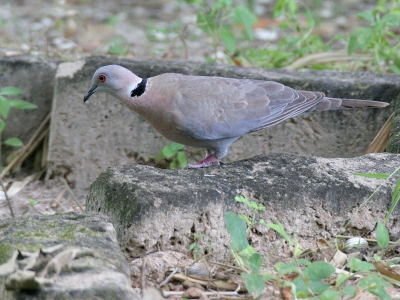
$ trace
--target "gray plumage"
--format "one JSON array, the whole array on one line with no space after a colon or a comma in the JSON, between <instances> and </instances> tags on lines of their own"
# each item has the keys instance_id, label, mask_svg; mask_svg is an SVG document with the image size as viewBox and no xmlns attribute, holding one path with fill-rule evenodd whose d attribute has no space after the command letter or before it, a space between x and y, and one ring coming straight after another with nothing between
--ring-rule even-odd
<instances>
[{"instance_id":1,"label":"gray plumage","mask_svg":"<svg viewBox=\"0 0 400 300\"><path fill-rule=\"evenodd\" d=\"M113 95L129 108L142 116L158 131L170 140L186 145L207 149L207 156L204 161L188 167L202 167L219 164L219 159L225 156L231 143L241 136L272 126L286 119L305 113L316 111L371 107L385 107L389 103L366 100L331 98L326 96L321 92L298 91L277 82L259 80L196 76L168 73L146 79L142 79L123 67L115 65L100 67L95 73L92 80L92 87L84 98L84 102L95 92L103 91Z\"/></svg>"}]
</instances>

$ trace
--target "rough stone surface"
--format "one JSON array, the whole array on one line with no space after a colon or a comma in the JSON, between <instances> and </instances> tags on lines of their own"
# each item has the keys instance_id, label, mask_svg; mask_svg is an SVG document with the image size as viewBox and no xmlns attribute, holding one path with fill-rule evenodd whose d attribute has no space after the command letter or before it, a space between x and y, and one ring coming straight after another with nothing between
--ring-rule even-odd
<instances>
[{"instance_id":1,"label":"rough stone surface","mask_svg":"<svg viewBox=\"0 0 400 300\"><path fill-rule=\"evenodd\" d=\"M235 196L242 195L265 206L267 210L257 213L257 219L264 219L266 223L280 221L288 233L297 236L303 249L314 247L316 238L333 238L339 233L355 235L365 235L374 229L378 220L382 221L390 205L394 181L387 184L368 202L364 202L383 181L379 179L365 178L353 175L354 172L377 172L390 173L399 166L400 156L393 154L374 154L352 158L323 158L311 156L300 156L292 154L272 154L217 167L194 170L162 170L151 167L138 165L111 167L101 174L91 187L86 204L87 211L106 213L116 229L121 248L131 258L140 257L144 252L169 251L187 252L196 235L203 234L204 238L198 240L198 247L205 249L206 253L213 253L219 260L229 256L229 239L224 222L224 216L227 211L244 214L251 217L253 213L245 205L234 200ZM249 234L250 243L265 257L269 257L269 263L274 263L284 258L289 252L281 237L266 226L258 224ZM398 206L392 214L387 226L391 235L391 240L397 240L400 236L400 228L397 221L400 212ZM348 221L350 221L348 229L342 230Z\"/></svg>"},{"instance_id":2,"label":"rough stone surface","mask_svg":"<svg viewBox=\"0 0 400 300\"><path fill-rule=\"evenodd\" d=\"M396 104L394 108L393 107L394 111L393 121L392 121L390 134L386 150L387 151L391 153L400 153L400 107L399 102L396 102Z\"/></svg>"},{"instance_id":3,"label":"rough stone surface","mask_svg":"<svg viewBox=\"0 0 400 300\"><path fill-rule=\"evenodd\" d=\"M8 117L6 121L6 126L1 138L17 137L21 139L24 143L28 142L37 128L50 112L52 104L56 71L59 61L32 56L18 56L16 57L4 57L0 59L0 88L11 86L17 87L23 90L24 94L16 96L15 98L20 98L38 105L38 109L34 110L25 110L11 109ZM3 157L14 148L6 148Z\"/></svg>"},{"instance_id":4,"label":"rough stone surface","mask_svg":"<svg viewBox=\"0 0 400 300\"><path fill-rule=\"evenodd\" d=\"M0 220L0 264L6 262L11 256L14 250L34 251L40 249L61 244L87 248L95 252L96 256L77 258L71 262L71 270L63 269L53 284L38 292L8 291L4 290L4 278L0 278L0 299L94 299L139 299L137 293L131 288L129 267L125 261L117 242L114 228L103 215L67 213L58 215L46 216L34 216Z\"/></svg>"},{"instance_id":5,"label":"rough stone surface","mask_svg":"<svg viewBox=\"0 0 400 300\"><path fill-rule=\"evenodd\" d=\"M272 70L253 68L231 67L184 61L125 59L114 57L101 56L87 58L83 61L59 65L51 128L48 176L64 175L79 197L86 195L90 185L103 170L110 166L141 162L155 157L162 147L170 143L153 129L150 125L110 96L103 94L96 94L84 105L82 98L90 86L93 73L100 66L110 64L121 64L144 78L167 72L215 76L264 79L278 81L298 89L321 91L332 97L342 97L388 101L394 101L400 94L400 76L360 73ZM314 113L295 118L273 127L241 138L232 145L225 161L233 161L271 152L286 152L317 155L324 157L350 157L362 154L391 113L391 108L376 110L360 110ZM188 149L189 161L199 161L206 152L196 149Z\"/></svg>"}]
</instances>

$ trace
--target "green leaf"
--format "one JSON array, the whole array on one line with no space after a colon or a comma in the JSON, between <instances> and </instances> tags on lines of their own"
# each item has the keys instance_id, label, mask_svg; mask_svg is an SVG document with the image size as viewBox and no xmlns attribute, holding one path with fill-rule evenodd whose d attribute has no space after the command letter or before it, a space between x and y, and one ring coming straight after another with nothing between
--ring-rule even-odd
<instances>
[{"instance_id":1,"label":"green leaf","mask_svg":"<svg viewBox=\"0 0 400 300\"><path fill-rule=\"evenodd\" d=\"M245 203L245 204L249 205L249 200L243 196L241 194L240 196L236 196L235 199L237 202Z\"/></svg>"},{"instance_id":2,"label":"green leaf","mask_svg":"<svg viewBox=\"0 0 400 300\"><path fill-rule=\"evenodd\" d=\"M373 13L370 11L365 11L358 13L357 16L366 20L371 24L373 24L375 22L375 18Z\"/></svg>"},{"instance_id":3,"label":"green leaf","mask_svg":"<svg viewBox=\"0 0 400 300\"><path fill-rule=\"evenodd\" d=\"M321 294L331 286L328 283L320 281L315 281L309 280L308 285L311 291L315 294ZM302 295L304 295L309 296L310 294L306 284L301 276L300 276L293 280L293 284L295 284L297 293L298 298Z\"/></svg>"},{"instance_id":4,"label":"green leaf","mask_svg":"<svg viewBox=\"0 0 400 300\"><path fill-rule=\"evenodd\" d=\"M214 34L216 27L215 22L214 24L210 16L206 15L203 9L199 8L198 10L197 17L197 25L202 31L208 35L212 36Z\"/></svg>"},{"instance_id":5,"label":"green leaf","mask_svg":"<svg viewBox=\"0 0 400 300\"><path fill-rule=\"evenodd\" d=\"M375 270L375 266L367 262L365 262L353 257L354 258L351 258L349 263L347 265L348 269L349 267L351 271L366 271Z\"/></svg>"},{"instance_id":6,"label":"green leaf","mask_svg":"<svg viewBox=\"0 0 400 300\"><path fill-rule=\"evenodd\" d=\"M250 256L258 252L250 245L247 246L247 247L239 252L240 255L247 260L251 257Z\"/></svg>"},{"instance_id":7,"label":"green leaf","mask_svg":"<svg viewBox=\"0 0 400 300\"><path fill-rule=\"evenodd\" d=\"M296 2L292 1L289 1L289 6L288 4L289 10L291 15L295 15L296 14L298 10L298 6Z\"/></svg>"},{"instance_id":8,"label":"green leaf","mask_svg":"<svg viewBox=\"0 0 400 300\"><path fill-rule=\"evenodd\" d=\"M398 75L400 75L400 68L395 65L391 65L390 67L389 65L389 69L394 73Z\"/></svg>"},{"instance_id":9,"label":"green leaf","mask_svg":"<svg viewBox=\"0 0 400 300\"><path fill-rule=\"evenodd\" d=\"M11 137L13 138L8 138L8 139L4 141L4 144L15 147L19 147L23 146L23 142L19 139L15 137Z\"/></svg>"},{"instance_id":10,"label":"green leaf","mask_svg":"<svg viewBox=\"0 0 400 300\"><path fill-rule=\"evenodd\" d=\"M311 11L309 8L306 8L306 16L309 23L310 28L311 27L314 27L316 22L315 21L315 20Z\"/></svg>"},{"instance_id":11,"label":"green leaf","mask_svg":"<svg viewBox=\"0 0 400 300\"><path fill-rule=\"evenodd\" d=\"M392 196L391 204L389 209L385 217L384 223L385 225L387 221L400 200L400 178L399 178L396 183Z\"/></svg>"},{"instance_id":12,"label":"green leaf","mask_svg":"<svg viewBox=\"0 0 400 300\"><path fill-rule=\"evenodd\" d=\"M230 234L231 240L231 246L233 250L237 252L241 251L245 249L249 246L246 233L247 229L246 222L239 217L239 216L232 212L229 212L225 213L225 220L228 232Z\"/></svg>"},{"instance_id":13,"label":"green leaf","mask_svg":"<svg viewBox=\"0 0 400 300\"><path fill-rule=\"evenodd\" d=\"M273 11L273 17L275 18L279 18L284 12L284 5L286 1L284 0L278 0L275 5Z\"/></svg>"},{"instance_id":14,"label":"green leaf","mask_svg":"<svg viewBox=\"0 0 400 300\"><path fill-rule=\"evenodd\" d=\"M354 175L369 178L383 179L387 179L390 175L391 174L383 173L361 173L357 172L352 174Z\"/></svg>"},{"instance_id":15,"label":"green leaf","mask_svg":"<svg viewBox=\"0 0 400 300\"><path fill-rule=\"evenodd\" d=\"M381 22L387 26L400 26L400 15L390 13L385 15L381 18Z\"/></svg>"},{"instance_id":16,"label":"green leaf","mask_svg":"<svg viewBox=\"0 0 400 300\"><path fill-rule=\"evenodd\" d=\"M311 280L319 280L329 278L335 271L336 270L334 266L327 262L321 261L316 261L310 265L304 270L304 274L306 274L310 279Z\"/></svg>"},{"instance_id":17,"label":"green leaf","mask_svg":"<svg viewBox=\"0 0 400 300\"><path fill-rule=\"evenodd\" d=\"M308 286L314 294L321 294L331 286L328 283L320 281L323 279L327 279L335 272L335 268L329 263L321 261L316 261L309 266L304 269L303 273L304 277L308 279ZM307 286L302 277L303 276L298 276L293 282L296 286L297 293L306 293L308 296L309 292Z\"/></svg>"},{"instance_id":18,"label":"green leaf","mask_svg":"<svg viewBox=\"0 0 400 300\"><path fill-rule=\"evenodd\" d=\"M227 26L223 26L220 32L220 34L221 38L227 50L230 54L233 54L235 52L236 46L236 40L231 30L231 27Z\"/></svg>"},{"instance_id":19,"label":"green leaf","mask_svg":"<svg viewBox=\"0 0 400 300\"><path fill-rule=\"evenodd\" d=\"M156 159L157 161L161 161L164 157L164 155L162 151L160 151L157 156Z\"/></svg>"},{"instance_id":20,"label":"green leaf","mask_svg":"<svg viewBox=\"0 0 400 300\"><path fill-rule=\"evenodd\" d=\"M175 150L169 145L170 146L165 146L162 150L162 152L165 157L170 158L176 154L176 150Z\"/></svg>"},{"instance_id":21,"label":"green leaf","mask_svg":"<svg viewBox=\"0 0 400 300\"><path fill-rule=\"evenodd\" d=\"M300 271L298 267L294 264L292 263L288 263L288 264L281 262L279 262L274 265L275 270L281 275L285 275L291 273L300 273Z\"/></svg>"},{"instance_id":22,"label":"green leaf","mask_svg":"<svg viewBox=\"0 0 400 300\"><path fill-rule=\"evenodd\" d=\"M264 281L268 281L276 279L276 276L267 272L266 271L263 275L263 277Z\"/></svg>"},{"instance_id":23,"label":"green leaf","mask_svg":"<svg viewBox=\"0 0 400 300\"><path fill-rule=\"evenodd\" d=\"M36 205L39 201L40 200L30 199L29 200L31 206L32 206Z\"/></svg>"},{"instance_id":24,"label":"green leaf","mask_svg":"<svg viewBox=\"0 0 400 300\"><path fill-rule=\"evenodd\" d=\"M21 99L11 99L13 100L9 100L10 106L14 108L21 109L37 109L38 107L37 105L26 101Z\"/></svg>"},{"instance_id":25,"label":"green leaf","mask_svg":"<svg viewBox=\"0 0 400 300\"><path fill-rule=\"evenodd\" d=\"M242 276L245 281L245 285L247 290L250 292L254 292L254 297L257 298L262 294L265 284L264 280L262 276L256 273L251 273L249 274L245 273L241 273Z\"/></svg>"},{"instance_id":26,"label":"green leaf","mask_svg":"<svg viewBox=\"0 0 400 300\"><path fill-rule=\"evenodd\" d=\"M330 288L326 290L321 294L321 300L339 300L341 295L341 293L340 292L335 290L331 288Z\"/></svg>"},{"instance_id":27,"label":"green leaf","mask_svg":"<svg viewBox=\"0 0 400 300\"><path fill-rule=\"evenodd\" d=\"M288 241L290 245L293 245L293 243L289 236L288 235L285 231L282 224L280 222L276 222L279 224L269 223L268 222L267 226L276 231L280 234L281 234L284 239Z\"/></svg>"},{"instance_id":28,"label":"green leaf","mask_svg":"<svg viewBox=\"0 0 400 300\"><path fill-rule=\"evenodd\" d=\"M233 4L231 0L217 0L212 8L211 13L210 11L210 16L214 16L218 11L220 14L221 10L224 10Z\"/></svg>"},{"instance_id":29,"label":"green leaf","mask_svg":"<svg viewBox=\"0 0 400 300\"><path fill-rule=\"evenodd\" d=\"M0 97L0 114L4 117L2 118L7 118L9 114L10 109L10 105L9 100L3 97Z\"/></svg>"},{"instance_id":30,"label":"green leaf","mask_svg":"<svg viewBox=\"0 0 400 300\"><path fill-rule=\"evenodd\" d=\"M178 163L174 160L175 161L170 162L169 167L170 169L174 169L178 167Z\"/></svg>"},{"instance_id":31,"label":"green leaf","mask_svg":"<svg viewBox=\"0 0 400 300\"><path fill-rule=\"evenodd\" d=\"M336 280L336 287L338 287L342 286L344 282L346 282L350 277L351 279L351 275L344 274L340 273L342 274L338 274L338 276Z\"/></svg>"},{"instance_id":32,"label":"green leaf","mask_svg":"<svg viewBox=\"0 0 400 300\"><path fill-rule=\"evenodd\" d=\"M184 168L188 165L187 160L186 154L183 152L178 152L177 155L177 159L179 163L180 168Z\"/></svg>"},{"instance_id":33,"label":"green leaf","mask_svg":"<svg viewBox=\"0 0 400 300\"><path fill-rule=\"evenodd\" d=\"M367 27L357 27L353 32L350 38L348 48L348 53L350 54L354 53L354 51L358 49L365 50L368 45L369 44L370 44L372 39L374 35L374 33L372 29Z\"/></svg>"},{"instance_id":34,"label":"green leaf","mask_svg":"<svg viewBox=\"0 0 400 300\"><path fill-rule=\"evenodd\" d=\"M311 262L309 260L301 258L297 259L297 261L298 265L302 265L307 266L311 265Z\"/></svg>"},{"instance_id":35,"label":"green leaf","mask_svg":"<svg viewBox=\"0 0 400 300\"><path fill-rule=\"evenodd\" d=\"M1 119L0 120L0 135L2 133L5 127L6 123Z\"/></svg>"},{"instance_id":36,"label":"green leaf","mask_svg":"<svg viewBox=\"0 0 400 300\"><path fill-rule=\"evenodd\" d=\"M258 253L253 253L248 260L249 266L252 271L253 272L257 273L261 267L263 262L263 257Z\"/></svg>"},{"instance_id":37,"label":"green leaf","mask_svg":"<svg viewBox=\"0 0 400 300\"><path fill-rule=\"evenodd\" d=\"M353 286L348 285L350 286L345 286L343 287L343 291L345 294L350 296L353 297L356 295L357 289Z\"/></svg>"},{"instance_id":38,"label":"green leaf","mask_svg":"<svg viewBox=\"0 0 400 300\"><path fill-rule=\"evenodd\" d=\"M390 287L390 284L381 278L374 274L370 274L370 275L359 280L358 285L362 288L367 290L371 293L377 296L381 299L385 300L389 300L393 299L386 293L384 287Z\"/></svg>"},{"instance_id":39,"label":"green leaf","mask_svg":"<svg viewBox=\"0 0 400 300\"><path fill-rule=\"evenodd\" d=\"M248 8L242 5L238 5L240 6L235 7L233 14L234 18L237 22L241 24L245 27L245 31L248 39L252 41L253 37L252 26L257 23L257 18L255 14L251 12Z\"/></svg>"},{"instance_id":40,"label":"green leaf","mask_svg":"<svg viewBox=\"0 0 400 300\"><path fill-rule=\"evenodd\" d=\"M192 251L197 245L197 243L196 242L192 243L189 247L189 251Z\"/></svg>"},{"instance_id":41,"label":"green leaf","mask_svg":"<svg viewBox=\"0 0 400 300\"><path fill-rule=\"evenodd\" d=\"M172 149L176 151L178 151L184 149L185 146L181 144L174 142L172 142L170 146L171 148Z\"/></svg>"},{"instance_id":42,"label":"green leaf","mask_svg":"<svg viewBox=\"0 0 400 300\"><path fill-rule=\"evenodd\" d=\"M0 90L0 95L14 95L23 94L23 90L20 89L15 87L9 86L11 87L5 87Z\"/></svg>"},{"instance_id":43,"label":"green leaf","mask_svg":"<svg viewBox=\"0 0 400 300\"><path fill-rule=\"evenodd\" d=\"M249 226L249 223L251 226L251 222L249 218L249 217L243 214L239 214L237 215L247 223L245 224Z\"/></svg>"},{"instance_id":44,"label":"green leaf","mask_svg":"<svg viewBox=\"0 0 400 300\"><path fill-rule=\"evenodd\" d=\"M382 249L386 248L389 244L389 233L385 225L380 222L378 222L377 227L376 237L378 244Z\"/></svg>"}]
</instances>

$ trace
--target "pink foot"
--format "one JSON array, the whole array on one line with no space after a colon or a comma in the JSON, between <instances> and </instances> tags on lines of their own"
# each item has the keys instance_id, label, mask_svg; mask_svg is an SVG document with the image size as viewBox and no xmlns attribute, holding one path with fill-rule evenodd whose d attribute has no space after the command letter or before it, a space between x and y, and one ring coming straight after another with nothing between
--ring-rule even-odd
<instances>
[{"instance_id":1,"label":"pink foot","mask_svg":"<svg viewBox=\"0 0 400 300\"><path fill-rule=\"evenodd\" d=\"M202 168L211 166L215 165L219 165L220 163L216 155L214 154L212 154L210 155L200 162L196 164L188 164L187 168L189 169L192 168Z\"/></svg>"}]
</instances>

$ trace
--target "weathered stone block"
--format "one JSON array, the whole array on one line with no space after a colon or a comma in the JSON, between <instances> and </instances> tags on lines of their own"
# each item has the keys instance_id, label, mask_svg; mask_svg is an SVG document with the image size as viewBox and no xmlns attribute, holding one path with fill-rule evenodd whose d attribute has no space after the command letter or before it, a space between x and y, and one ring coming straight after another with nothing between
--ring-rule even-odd
<instances>
[{"instance_id":1,"label":"weathered stone block","mask_svg":"<svg viewBox=\"0 0 400 300\"><path fill-rule=\"evenodd\" d=\"M132 288L129 275L130 271L118 245L113 227L104 215L67 213L58 215L46 216L32 216L1 220L0 225L0 299L41 299L45 300L62 299L123 299L130 300L141 299ZM76 257L71 263L71 269L63 267L60 275L56 277L53 283L39 290L30 291L22 290L6 290L4 284L9 276L1 273L3 269L1 264L9 260L15 250L32 252L56 245L67 245L84 249L92 254L81 258ZM50 277L54 277L54 273L49 273ZM36 276L40 277L39 271Z\"/></svg>"},{"instance_id":2,"label":"weathered stone block","mask_svg":"<svg viewBox=\"0 0 400 300\"><path fill-rule=\"evenodd\" d=\"M365 178L353 175L357 172L372 172L391 173L400 165L400 156L395 154L374 154L351 158L323 158L290 154L271 154L212 168L192 170L164 170L140 165L112 167L103 172L92 185L86 203L87 211L104 213L109 216L116 229L121 248L132 258L140 257L143 253L158 250L168 250L186 253L195 236L201 234L205 237L198 242L198 246L222 260L230 255L228 249L230 241L225 225L225 212L231 211L252 217L253 211L244 205L235 201L235 196L242 195L265 206L266 210L257 214L257 219L263 219L266 223L278 221L282 223L287 233L298 238L303 249L314 248L316 238L333 238L341 232L357 236L371 232L375 227L377 221L382 221L390 206L393 188L395 183L394 179L380 190L370 201L364 202L375 190L382 183L382 179ZM258 224L249 233L250 244L272 263L282 260L287 253L285 243L281 244L282 237L264 225ZM387 224L392 240L398 240L400 233L400 227L397 222L400 212L397 206ZM279 251L273 250L279 245L284 248ZM344 229L348 221L350 226Z\"/></svg>"}]
</instances>

